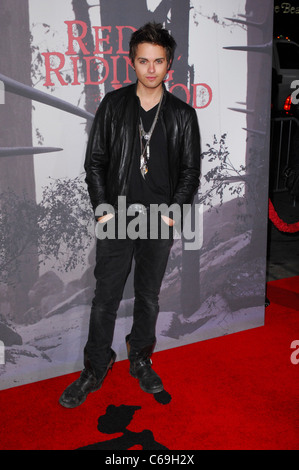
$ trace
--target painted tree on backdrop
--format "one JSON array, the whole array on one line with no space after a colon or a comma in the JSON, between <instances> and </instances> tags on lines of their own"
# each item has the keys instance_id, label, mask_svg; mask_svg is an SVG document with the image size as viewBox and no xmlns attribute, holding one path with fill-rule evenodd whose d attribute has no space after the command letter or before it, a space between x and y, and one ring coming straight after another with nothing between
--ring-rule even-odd
<instances>
[{"instance_id":1,"label":"painted tree on backdrop","mask_svg":"<svg viewBox=\"0 0 299 470\"><path fill-rule=\"evenodd\" d=\"M177 47L175 58L172 68L174 71L175 81L187 87L189 81L193 84L194 69L189 64L189 25L191 4L189 0L182 2L179 0L162 0L158 5L154 11L149 11L146 0L140 0L136 9L136 0L131 0L121 3L117 0L101 1L101 24L106 25L121 25L126 26L132 24L132 11L134 11L134 24L138 27L149 21L161 22L166 28L170 29L172 34L176 41ZM199 251L194 252L183 250L181 261L181 302L182 312L189 315L198 309L201 302L199 292ZM174 89L173 93L183 100L187 99L184 93L180 87L179 87ZM112 28L111 43L113 47L116 47L118 38L115 33L115 28ZM123 80L126 75L124 63L118 71L119 80ZM129 41L129 30L128 35L124 40L124 43ZM197 203L196 197L194 203ZM107 91L110 91L108 86Z\"/></svg>"},{"instance_id":2,"label":"painted tree on backdrop","mask_svg":"<svg viewBox=\"0 0 299 470\"><path fill-rule=\"evenodd\" d=\"M2 0L1 4L0 27L1 31L0 52L0 69L2 74L31 86L31 62L29 16L28 0L21 1L15 0ZM13 224L10 218L4 226L1 218L1 223L7 243L1 238L1 253L3 257L3 250L10 250L18 255L6 258L5 270L8 276L8 283L5 289L6 297L10 299L10 309L9 314L12 319L16 319L28 308L28 292L38 277L38 264L36 238L32 237L30 242L22 237L22 232L18 230L18 225ZM5 92L5 103L0 105L0 125L1 131L0 146L7 148L32 147L31 101ZM23 155L17 153L13 156L0 157L0 194L13 191L17 198L21 199L25 196L31 208L35 209L35 184L33 155ZM15 209L14 200L1 199L0 210L5 206L4 211L13 214ZM30 216L30 221L34 226L34 221ZM14 236L17 231L18 237Z\"/></svg>"}]
</instances>

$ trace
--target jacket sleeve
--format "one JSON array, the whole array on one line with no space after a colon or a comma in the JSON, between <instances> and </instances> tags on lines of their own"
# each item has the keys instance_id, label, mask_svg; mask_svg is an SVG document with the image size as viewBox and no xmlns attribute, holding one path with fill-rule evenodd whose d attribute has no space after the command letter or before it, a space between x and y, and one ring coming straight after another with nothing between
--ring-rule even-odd
<instances>
[{"instance_id":1,"label":"jacket sleeve","mask_svg":"<svg viewBox=\"0 0 299 470\"><path fill-rule=\"evenodd\" d=\"M109 164L109 142L111 118L109 108L109 92L102 101L96 113L89 136L86 152L84 167L86 174L85 182L86 182L92 206L94 211L99 204L106 203L106 177Z\"/></svg>"},{"instance_id":2,"label":"jacket sleeve","mask_svg":"<svg viewBox=\"0 0 299 470\"><path fill-rule=\"evenodd\" d=\"M191 107L190 115L187 120L183 131L182 144L180 150L180 165L178 182L176 186L172 201L172 203L176 203L181 207L185 204L191 204L195 194L199 186L201 159L201 148L200 135L196 111Z\"/></svg>"}]
</instances>

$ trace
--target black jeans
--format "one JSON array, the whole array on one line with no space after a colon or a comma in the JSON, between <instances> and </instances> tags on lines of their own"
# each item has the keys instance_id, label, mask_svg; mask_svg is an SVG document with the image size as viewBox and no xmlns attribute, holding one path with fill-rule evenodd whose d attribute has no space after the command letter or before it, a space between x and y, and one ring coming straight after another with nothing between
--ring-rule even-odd
<instances>
[{"instance_id":1,"label":"black jeans","mask_svg":"<svg viewBox=\"0 0 299 470\"><path fill-rule=\"evenodd\" d=\"M155 335L156 325L159 309L159 294L173 240L172 230L168 239L159 238L155 239L148 238L144 239L138 238L133 240L128 236L124 239L109 239L97 240L95 273L96 283L95 295L92 302L88 339L84 351L84 361L85 367L91 368L96 376L100 378L111 357L111 350L118 308L123 295L125 284L131 269L133 257L135 262L134 279L134 299L133 322L130 338L130 345L132 354L154 343L156 339Z\"/></svg>"}]
</instances>

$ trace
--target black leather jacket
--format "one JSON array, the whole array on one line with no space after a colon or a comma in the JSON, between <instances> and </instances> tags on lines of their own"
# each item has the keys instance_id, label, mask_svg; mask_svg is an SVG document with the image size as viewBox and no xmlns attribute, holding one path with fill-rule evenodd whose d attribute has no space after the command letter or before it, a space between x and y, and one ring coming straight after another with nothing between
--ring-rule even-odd
<instances>
[{"instance_id":1,"label":"black leather jacket","mask_svg":"<svg viewBox=\"0 0 299 470\"><path fill-rule=\"evenodd\" d=\"M118 196L126 196L128 188L131 165L135 147L139 141L138 127L139 123L139 99L136 94L136 83L106 94L97 111L91 130L87 147L85 162L86 180L91 201L94 211L99 204L106 203L116 206ZM164 85L164 95L161 110L161 118L167 138L169 165L169 172L171 195L171 204L176 203L180 205L191 203L199 184L200 168L200 137L196 113L194 109L167 91Z\"/></svg>"}]
</instances>

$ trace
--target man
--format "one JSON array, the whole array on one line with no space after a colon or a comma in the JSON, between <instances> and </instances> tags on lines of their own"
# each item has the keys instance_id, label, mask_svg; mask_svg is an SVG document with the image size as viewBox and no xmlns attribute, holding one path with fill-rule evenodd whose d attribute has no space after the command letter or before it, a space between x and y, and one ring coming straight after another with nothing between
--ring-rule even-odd
<instances>
[{"instance_id":1,"label":"man","mask_svg":"<svg viewBox=\"0 0 299 470\"><path fill-rule=\"evenodd\" d=\"M83 403L89 393L99 389L108 371L116 360L116 354L111 348L117 312L127 277L131 269L132 258L135 260L134 287L135 294L132 329L126 339L131 375L139 380L140 387L146 392L154 394L163 391L163 382L152 368L151 356L156 342L155 330L159 309L159 294L173 240L172 227L176 222L168 214L161 214L159 237L151 237L151 228L146 216L153 205L176 205L180 207L191 202L199 184L200 162L200 138L195 110L168 92L163 82L172 62L176 43L168 31L158 24L149 23L132 34L130 42L130 56L137 78L136 83L107 94L98 108L90 135L85 159L86 180L92 205L100 228L114 224L116 236L98 237L95 270L96 288L91 310L88 339L84 351L84 369L79 378L66 389L60 398L60 404L71 409ZM123 213L118 206L119 196L126 197L128 212L127 227L136 214L145 216L145 231L141 237L132 237L127 233L123 238L117 235ZM161 236L164 226L169 226L170 237ZM109 208L104 215L102 208Z\"/></svg>"}]
</instances>

